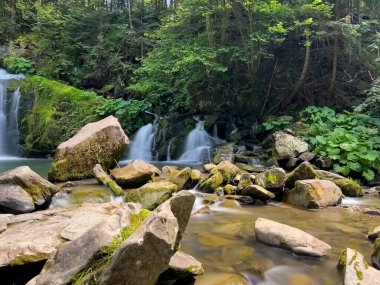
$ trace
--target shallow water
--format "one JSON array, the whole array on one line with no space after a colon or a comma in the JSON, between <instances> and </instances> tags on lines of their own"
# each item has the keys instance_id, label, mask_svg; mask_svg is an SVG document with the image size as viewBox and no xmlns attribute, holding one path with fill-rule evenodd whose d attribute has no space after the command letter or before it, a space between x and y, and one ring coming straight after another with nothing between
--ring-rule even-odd
<instances>
[{"instance_id":1,"label":"shallow water","mask_svg":"<svg viewBox=\"0 0 380 285\"><path fill-rule=\"evenodd\" d=\"M203 263L205 271L203 276L197 277L196 284L202 285L223 284L258 284L262 285L313 284L341 284L340 278L336 269L336 265L343 250L347 247L358 249L370 262L372 244L365 238L369 227L380 224L380 217L370 216L352 212L342 207L310 211L291 207L281 203L264 206L252 206L236 207L232 212L230 208L215 206L210 214L200 214L192 217L190 221L183 239L181 249L195 257ZM317 259L297 256L286 250L270 247L256 242L254 235L254 222L259 217L270 219L296 227L305 231L330 244L332 248L330 256L324 259ZM368 198L355 200L368 202L373 205L380 205L380 197L374 196ZM200 206L199 197L195 208ZM349 199L351 205L353 200Z\"/></svg>"},{"instance_id":2,"label":"shallow water","mask_svg":"<svg viewBox=\"0 0 380 285\"><path fill-rule=\"evenodd\" d=\"M0 156L0 173L17 167L26 165L28 166L34 171L40 175L45 178L47 178L48 173L52 160L50 159L31 159L15 157L6 157L2 156L1 158Z\"/></svg>"}]
</instances>

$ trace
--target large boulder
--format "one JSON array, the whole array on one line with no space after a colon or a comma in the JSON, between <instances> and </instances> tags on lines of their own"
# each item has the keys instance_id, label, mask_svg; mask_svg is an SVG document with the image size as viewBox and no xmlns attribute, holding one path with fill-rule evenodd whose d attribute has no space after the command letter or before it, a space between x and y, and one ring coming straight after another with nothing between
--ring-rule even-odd
<instances>
[{"instance_id":1,"label":"large boulder","mask_svg":"<svg viewBox=\"0 0 380 285\"><path fill-rule=\"evenodd\" d=\"M100 164L96 164L94 168L93 169L94 174L99 183L107 187L116 195L123 195L124 193L123 189L105 172Z\"/></svg>"},{"instance_id":2,"label":"large boulder","mask_svg":"<svg viewBox=\"0 0 380 285\"><path fill-rule=\"evenodd\" d=\"M295 184L296 181L301 180L314 179L317 175L316 170L315 172L314 167L308 162L306 161L302 163L290 173L287 176L285 184L286 186L287 187L291 189L294 188Z\"/></svg>"},{"instance_id":3,"label":"large boulder","mask_svg":"<svg viewBox=\"0 0 380 285\"><path fill-rule=\"evenodd\" d=\"M343 252L339 261L338 266L338 270L342 273L343 285L380 285L380 272L372 267L366 262L364 257L361 253L354 249L346 248Z\"/></svg>"},{"instance_id":4,"label":"large boulder","mask_svg":"<svg viewBox=\"0 0 380 285\"><path fill-rule=\"evenodd\" d=\"M281 160L288 159L292 157L296 157L300 154L304 152L308 151L309 145L304 141L298 138L286 133L280 131L273 134L274 144L274 152L277 159Z\"/></svg>"},{"instance_id":5,"label":"large boulder","mask_svg":"<svg viewBox=\"0 0 380 285\"><path fill-rule=\"evenodd\" d=\"M270 220L262 218L258 218L255 223L255 230L256 240L265 244L276 247L284 248L289 250L296 254L314 257L322 257L327 256L331 248L328 244L305 232L296 228Z\"/></svg>"},{"instance_id":6,"label":"large boulder","mask_svg":"<svg viewBox=\"0 0 380 285\"><path fill-rule=\"evenodd\" d=\"M50 181L64 181L94 177L93 168L96 164L100 164L106 172L113 167L122 156L129 143L129 140L117 119L113 115L102 120L85 125L75 136L60 144L56 150L54 163L53 163L48 176Z\"/></svg>"},{"instance_id":7,"label":"large boulder","mask_svg":"<svg viewBox=\"0 0 380 285\"><path fill-rule=\"evenodd\" d=\"M359 197L363 196L365 192L363 188L361 187L359 183L349 178L346 178L338 174L332 172L321 170L316 170L317 177L318 179L329 180L335 183L341 190L344 195L350 197Z\"/></svg>"},{"instance_id":8,"label":"large boulder","mask_svg":"<svg viewBox=\"0 0 380 285\"><path fill-rule=\"evenodd\" d=\"M156 182L151 182L144 185L137 189L128 190L125 192L126 200L129 202L133 202L141 204L143 208L151 210L155 208L171 197L171 195L179 190L178 185L168 181L160 181Z\"/></svg>"},{"instance_id":9,"label":"large boulder","mask_svg":"<svg viewBox=\"0 0 380 285\"><path fill-rule=\"evenodd\" d=\"M92 257L89 253L94 252L102 247L114 237L119 235L121 229L128 224L130 215L139 213L141 208L139 204L106 203L104 204L84 204L80 206L75 206L46 210L33 213L17 215L0 215L0 225L3 225L3 231L0 235L0 267L15 265L21 265L55 258L58 248L60 248L59 252L64 250L67 246L72 249L70 256L66 256L62 268L55 267L54 271L59 272L57 276L61 276L67 274L64 272L72 272L72 269L81 267L85 261ZM51 279L52 284L61 284L55 279ZM54 264L59 261L55 260Z\"/></svg>"},{"instance_id":10,"label":"large boulder","mask_svg":"<svg viewBox=\"0 0 380 285\"><path fill-rule=\"evenodd\" d=\"M299 207L310 208L321 208L329 206L335 206L340 204L342 200L343 195L340 189L337 185L330 181L326 180L318 180L311 179L305 180L296 181L294 189L287 193L286 199L288 203Z\"/></svg>"},{"instance_id":11,"label":"large boulder","mask_svg":"<svg viewBox=\"0 0 380 285\"><path fill-rule=\"evenodd\" d=\"M177 250L190 217L193 204L195 200L195 196L189 192L181 191L156 209L139 228L125 241L121 245L115 253L108 266L105 270L100 278L100 284L105 285L127 284L131 285L150 284L155 284L161 273L168 269L170 260Z\"/></svg>"},{"instance_id":12,"label":"large boulder","mask_svg":"<svg viewBox=\"0 0 380 285\"><path fill-rule=\"evenodd\" d=\"M257 174L256 179L256 184L264 188L268 189L283 188L285 184L286 177L286 173L284 169L280 168L273 168L269 169L264 172Z\"/></svg>"},{"instance_id":13,"label":"large boulder","mask_svg":"<svg viewBox=\"0 0 380 285\"><path fill-rule=\"evenodd\" d=\"M27 166L22 166L0 174L0 210L4 212L13 213L25 213L30 212L41 207L46 206L50 203L53 195L59 191L57 187L34 172Z\"/></svg>"},{"instance_id":14,"label":"large boulder","mask_svg":"<svg viewBox=\"0 0 380 285\"><path fill-rule=\"evenodd\" d=\"M375 268L380 269L380 238L378 238L375 243L374 245L374 249L372 254L371 257L372 264Z\"/></svg>"},{"instance_id":15,"label":"large boulder","mask_svg":"<svg viewBox=\"0 0 380 285\"><path fill-rule=\"evenodd\" d=\"M117 183L123 187L127 188L131 188L138 187L142 185L151 180L153 176L159 175L161 173L159 169L153 165L139 160L134 160L127 165L121 168L117 168L111 171L111 176L115 179Z\"/></svg>"}]
</instances>

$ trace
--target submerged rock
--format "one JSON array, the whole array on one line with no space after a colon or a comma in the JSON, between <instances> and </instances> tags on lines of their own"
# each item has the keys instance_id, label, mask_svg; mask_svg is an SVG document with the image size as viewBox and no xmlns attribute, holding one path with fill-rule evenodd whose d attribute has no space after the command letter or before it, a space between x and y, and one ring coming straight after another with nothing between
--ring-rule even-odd
<instances>
[{"instance_id":1,"label":"submerged rock","mask_svg":"<svg viewBox=\"0 0 380 285\"><path fill-rule=\"evenodd\" d=\"M262 218L258 218L255 223L255 233L257 241L268 245L287 249L298 255L304 255L314 257L322 257L327 256L331 248L328 244L305 232L296 228L270 220Z\"/></svg>"},{"instance_id":2,"label":"submerged rock","mask_svg":"<svg viewBox=\"0 0 380 285\"><path fill-rule=\"evenodd\" d=\"M380 285L380 272L372 267L365 261L364 257L361 253L353 249L347 248L343 252L339 261L338 266L339 271L343 274L343 285Z\"/></svg>"},{"instance_id":3,"label":"submerged rock","mask_svg":"<svg viewBox=\"0 0 380 285\"><path fill-rule=\"evenodd\" d=\"M105 186L110 188L112 192L116 195L123 195L124 193L123 189L105 172L100 164L96 164L93 170L94 172L94 174L99 183L100 183Z\"/></svg>"},{"instance_id":4,"label":"submerged rock","mask_svg":"<svg viewBox=\"0 0 380 285\"><path fill-rule=\"evenodd\" d=\"M104 204L84 204L80 206L74 206L41 211L34 213L24 214L16 216L10 215L0 215L0 224L6 225L7 229L0 234L0 267L15 265L21 265L48 259L53 259L59 247L66 244L77 244L77 248L71 256L65 267L59 269L61 273L66 270L71 271L70 267L74 268L77 264L73 260L82 260L87 254L91 250L97 246L100 247L104 245L103 242L111 233L115 236L119 234L122 227L128 224L128 216L131 214L137 214L141 209L140 205L134 204L106 203ZM56 279L51 279L52 283Z\"/></svg>"},{"instance_id":5,"label":"submerged rock","mask_svg":"<svg viewBox=\"0 0 380 285\"><path fill-rule=\"evenodd\" d=\"M136 232L135 232L125 241L121 245L115 253L108 266L103 273L100 279L100 284L105 285L111 285L122 284L135 285L148 284L155 284L161 273L168 269L170 260L176 251L187 225L195 199L194 195L186 191L182 191L158 207L140 227Z\"/></svg>"},{"instance_id":6,"label":"submerged rock","mask_svg":"<svg viewBox=\"0 0 380 285\"><path fill-rule=\"evenodd\" d=\"M269 169L262 173L259 173L256 177L256 184L264 188L269 189L280 188L284 187L286 178L286 174L284 169L280 168L271 168L273 169Z\"/></svg>"},{"instance_id":7,"label":"submerged rock","mask_svg":"<svg viewBox=\"0 0 380 285\"><path fill-rule=\"evenodd\" d=\"M335 173L322 170L316 170L317 176L318 179L329 180L335 183L341 190L344 195L350 197L359 197L363 196L365 192L363 188L361 187L359 183L349 178L346 178L340 175Z\"/></svg>"},{"instance_id":8,"label":"submerged rock","mask_svg":"<svg viewBox=\"0 0 380 285\"><path fill-rule=\"evenodd\" d=\"M302 163L289 174L287 176L285 184L286 186L287 187L291 189L295 187L295 182L299 180L314 179L317 175L316 171L315 171L313 166L308 162L307 161Z\"/></svg>"},{"instance_id":9,"label":"submerged rock","mask_svg":"<svg viewBox=\"0 0 380 285\"><path fill-rule=\"evenodd\" d=\"M286 199L288 203L299 207L312 208L321 208L329 206L335 206L340 204L342 200L343 195L339 187L332 182L327 180L316 180L311 179L305 180L296 181L294 189L287 193L287 197Z\"/></svg>"},{"instance_id":10,"label":"submerged rock","mask_svg":"<svg viewBox=\"0 0 380 285\"><path fill-rule=\"evenodd\" d=\"M161 173L159 169L153 165L139 160L134 160L127 165L121 168L117 168L111 171L111 176L115 179L117 183L123 187L128 188L132 188L141 186L152 179L152 176L158 175Z\"/></svg>"},{"instance_id":11,"label":"submerged rock","mask_svg":"<svg viewBox=\"0 0 380 285\"><path fill-rule=\"evenodd\" d=\"M94 177L93 169L96 164L99 164L107 171L114 166L121 157L129 143L129 139L125 134L118 120L112 116L106 118L97 122L88 124L81 129L75 136L64 142L59 145L56 151L54 163L53 163L48 176L50 181L64 181Z\"/></svg>"},{"instance_id":12,"label":"submerged rock","mask_svg":"<svg viewBox=\"0 0 380 285\"><path fill-rule=\"evenodd\" d=\"M27 166L22 166L0 174L0 210L10 213L26 213L49 204L53 195L59 191L58 187L46 180L33 171Z\"/></svg>"},{"instance_id":13,"label":"submerged rock","mask_svg":"<svg viewBox=\"0 0 380 285\"><path fill-rule=\"evenodd\" d=\"M306 142L300 139L289 134L287 134L281 131L280 131L273 134L274 144L274 151L277 158L281 160L284 159L288 159L292 157L296 157L300 154L305 152L308 151L309 146Z\"/></svg>"},{"instance_id":14,"label":"submerged rock","mask_svg":"<svg viewBox=\"0 0 380 285\"><path fill-rule=\"evenodd\" d=\"M128 190L125 192L126 200L129 202L133 202L141 204L143 208L152 210L165 201L170 198L172 194L180 190L177 184L167 181L160 181L156 182L151 182L144 185L137 189Z\"/></svg>"}]
</instances>

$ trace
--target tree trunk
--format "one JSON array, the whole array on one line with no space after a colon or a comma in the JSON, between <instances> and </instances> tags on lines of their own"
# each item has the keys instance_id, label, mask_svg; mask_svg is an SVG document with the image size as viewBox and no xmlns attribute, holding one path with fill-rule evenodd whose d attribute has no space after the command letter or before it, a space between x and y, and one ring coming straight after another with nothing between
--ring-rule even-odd
<instances>
[{"instance_id":1,"label":"tree trunk","mask_svg":"<svg viewBox=\"0 0 380 285\"><path fill-rule=\"evenodd\" d=\"M338 41L338 35L335 35L334 42L333 56L332 73L329 87L328 90L328 94L330 98L333 94L335 89L337 75L337 71L338 53L338 48L339 50Z\"/></svg>"}]
</instances>

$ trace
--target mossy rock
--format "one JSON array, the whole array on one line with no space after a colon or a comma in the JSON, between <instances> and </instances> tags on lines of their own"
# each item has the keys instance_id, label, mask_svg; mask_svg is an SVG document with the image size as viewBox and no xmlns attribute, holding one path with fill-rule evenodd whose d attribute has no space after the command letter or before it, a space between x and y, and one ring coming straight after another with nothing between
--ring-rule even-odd
<instances>
[{"instance_id":1,"label":"mossy rock","mask_svg":"<svg viewBox=\"0 0 380 285\"><path fill-rule=\"evenodd\" d=\"M380 238L378 238L375 243L373 252L371 256L371 260L372 264L375 268L380 269Z\"/></svg>"},{"instance_id":2,"label":"mossy rock","mask_svg":"<svg viewBox=\"0 0 380 285\"><path fill-rule=\"evenodd\" d=\"M21 88L20 117L21 125L20 129L21 135L24 139L22 147L23 156L45 156L50 155L55 148L62 142L68 139L86 124L100 119L95 110L107 101L103 98L98 96L93 92L84 91L66 85L56 81L51 80L38 76L32 76L26 78L24 83Z\"/></svg>"},{"instance_id":3,"label":"mossy rock","mask_svg":"<svg viewBox=\"0 0 380 285\"><path fill-rule=\"evenodd\" d=\"M313 166L308 162L303 162L295 169L289 174L287 175L285 184L286 186L287 187L291 189L295 187L295 182L299 180L313 179L318 175L315 171Z\"/></svg>"},{"instance_id":4,"label":"mossy rock","mask_svg":"<svg viewBox=\"0 0 380 285\"><path fill-rule=\"evenodd\" d=\"M211 193L213 193L217 187L218 188L221 184L222 185L224 180L221 171L213 171L213 173L209 175L209 176L202 180L200 182L197 187L198 190L202 192Z\"/></svg>"},{"instance_id":5,"label":"mossy rock","mask_svg":"<svg viewBox=\"0 0 380 285\"><path fill-rule=\"evenodd\" d=\"M322 170L316 170L317 176L316 178L325 180L329 180L335 183L342 191L342 192L345 196L352 197L359 197L363 196L365 192L363 188L361 187L359 183L350 178L346 178L340 175L335 173Z\"/></svg>"}]
</instances>

